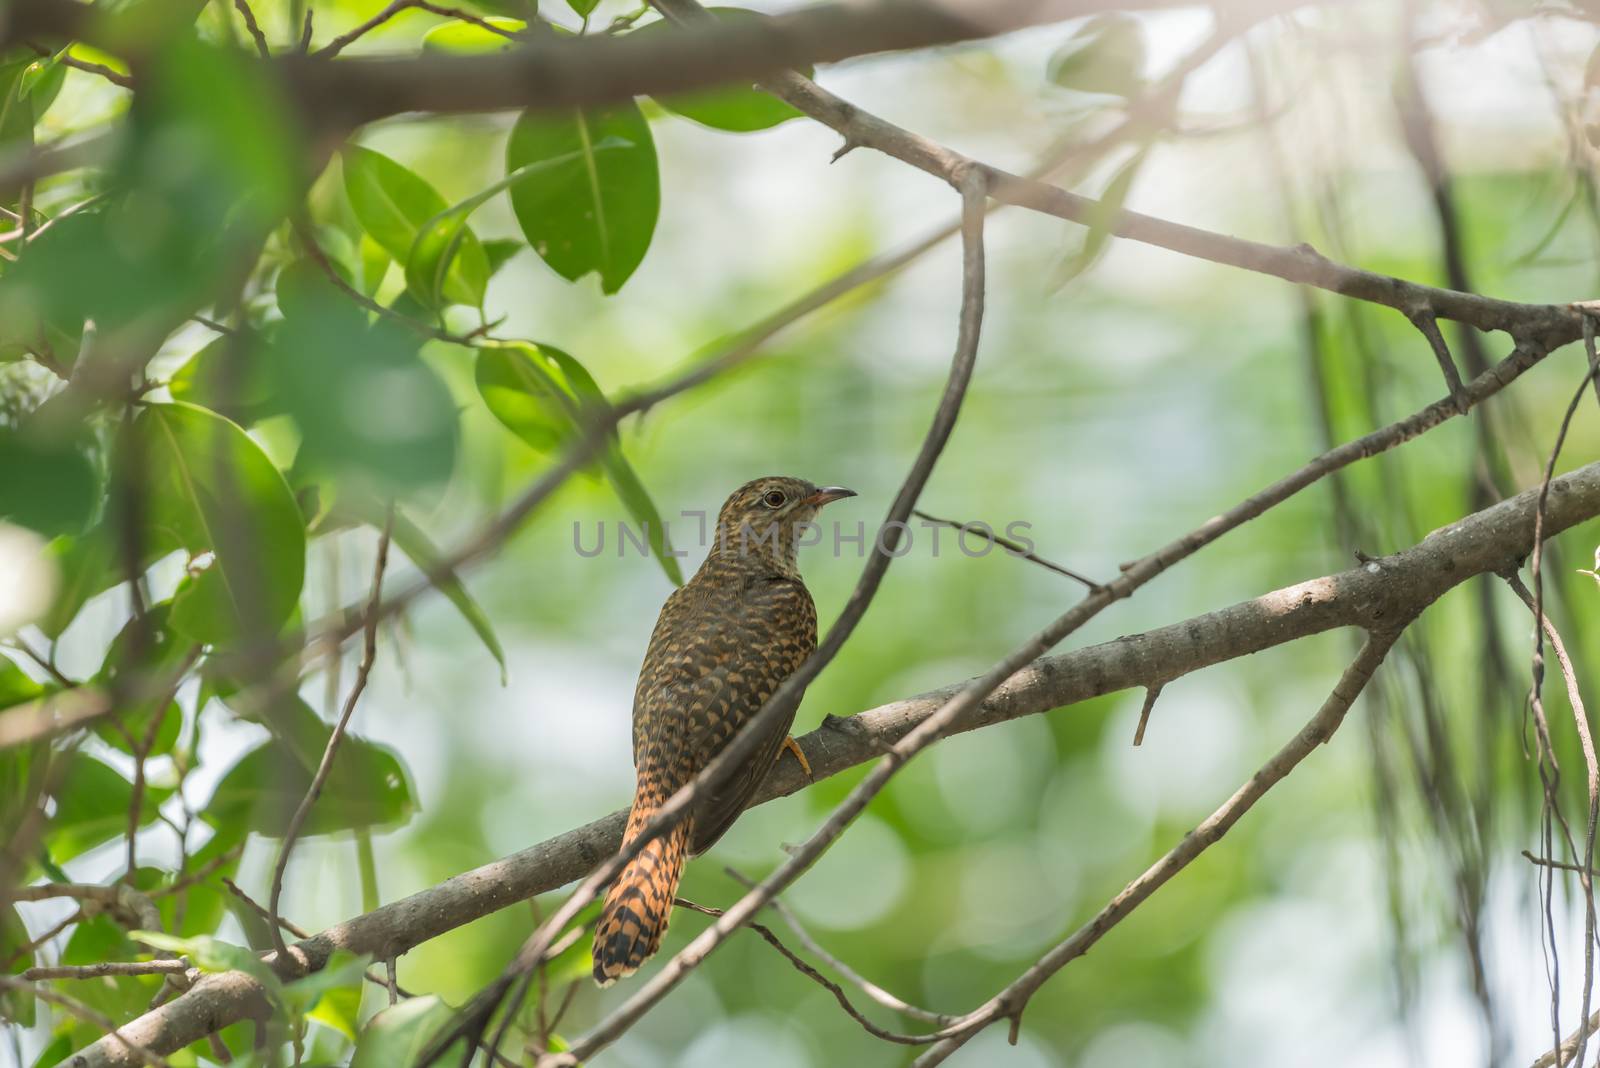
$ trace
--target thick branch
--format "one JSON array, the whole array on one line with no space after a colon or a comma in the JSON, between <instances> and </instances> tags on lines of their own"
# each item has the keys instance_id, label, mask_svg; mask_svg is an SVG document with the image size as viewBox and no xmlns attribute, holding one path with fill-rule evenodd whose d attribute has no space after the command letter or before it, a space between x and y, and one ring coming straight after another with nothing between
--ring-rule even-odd
<instances>
[{"instance_id":1,"label":"thick branch","mask_svg":"<svg viewBox=\"0 0 1600 1068\"><path fill-rule=\"evenodd\" d=\"M1018 672L971 713L951 725L955 733L1044 712L1119 690L1135 688L1342 626L1384 629L1471 576L1504 571L1529 553L1538 491L1533 489L1441 529L1416 546L1343 573L1316 579L1167 627L1037 661ZM289 948L296 963L267 961L285 976L323 967L335 948L386 960L476 919L581 878L615 853L625 814L620 811L336 926ZM965 683L885 705L843 720L831 719L800 741L818 781L875 758L965 688ZM232 972L204 977L191 991L121 1028L130 1039L159 1052L171 1052L249 1014L259 1003L260 989L250 977ZM1600 513L1600 462L1551 482L1544 529L1551 537ZM103 1040L64 1063L61 1068L97 1068L135 1063L122 1048ZM761 802L793 793L806 786L791 762L781 762L756 796Z\"/></svg>"},{"instance_id":2,"label":"thick branch","mask_svg":"<svg viewBox=\"0 0 1600 1068\"><path fill-rule=\"evenodd\" d=\"M1133 5L1092 0L879 0L872 3L820 3L760 20L722 21L679 32L557 39L552 35L505 53L472 56L442 55L325 60L285 57L279 61L284 83L318 122L346 129L403 112L475 112L534 107L555 109L611 103L642 94L662 94L726 84L748 84L776 72L889 51L913 50L979 39L1114 8L1183 6L1182 0L1144 0Z\"/></svg>"}]
</instances>

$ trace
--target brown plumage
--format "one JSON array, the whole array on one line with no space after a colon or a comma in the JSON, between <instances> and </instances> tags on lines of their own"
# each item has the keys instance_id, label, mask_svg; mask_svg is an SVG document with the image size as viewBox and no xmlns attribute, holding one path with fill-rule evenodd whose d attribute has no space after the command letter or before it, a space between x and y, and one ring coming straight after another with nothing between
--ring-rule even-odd
<instances>
[{"instance_id":1,"label":"brown plumage","mask_svg":"<svg viewBox=\"0 0 1600 1068\"><path fill-rule=\"evenodd\" d=\"M838 487L820 488L799 478L765 477L740 486L722 507L712 550L697 574L667 599L654 629L637 685L633 713L633 747L638 785L623 840L630 842L664 802L705 767L816 648L816 612L797 567L798 525L811 522L822 505L854 493ZM699 800L690 815L648 845L621 872L605 900L593 943L594 977L603 986L634 971L657 950L666 927L687 853L703 853L728 829L784 749L793 714L764 736L758 751L720 789Z\"/></svg>"}]
</instances>

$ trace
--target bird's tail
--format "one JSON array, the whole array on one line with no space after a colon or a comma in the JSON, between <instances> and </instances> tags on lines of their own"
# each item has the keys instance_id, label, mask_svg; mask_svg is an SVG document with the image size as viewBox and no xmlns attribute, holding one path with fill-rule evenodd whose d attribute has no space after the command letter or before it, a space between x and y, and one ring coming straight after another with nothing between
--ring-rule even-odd
<instances>
[{"instance_id":1,"label":"bird's tail","mask_svg":"<svg viewBox=\"0 0 1600 1068\"><path fill-rule=\"evenodd\" d=\"M602 987L635 972L658 948L669 923L673 902L683 869L692 828L692 817L686 818L647 845L624 867L606 897L596 930L593 947L593 976ZM623 842L632 841L656 810L636 804L630 814Z\"/></svg>"}]
</instances>

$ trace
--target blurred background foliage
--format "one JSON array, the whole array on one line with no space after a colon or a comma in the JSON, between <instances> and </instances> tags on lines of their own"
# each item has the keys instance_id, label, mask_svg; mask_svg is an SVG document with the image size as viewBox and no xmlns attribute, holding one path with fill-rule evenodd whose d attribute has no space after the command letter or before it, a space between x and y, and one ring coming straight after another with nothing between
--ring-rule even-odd
<instances>
[{"instance_id":1,"label":"blurred background foliage","mask_svg":"<svg viewBox=\"0 0 1600 1068\"><path fill-rule=\"evenodd\" d=\"M872 532L926 428L954 341L959 253L949 242L789 328L746 364L623 425L619 436L480 566L440 576L437 562L533 482L605 400L666 380L808 289L951 220L955 200L939 182L862 149L829 166L835 136L754 90L733 89L568 115L400 116L308 154L245 53L252 41L233 5L187 4L138 94L65 60L122 68L95 49L0 55L0 151L103 135L101 162L8 194L0 254L0 700L18 706L65 685L183 672L175 694L147 694L93 729L0 754L9 881L117 879L155 895L165 933L203 967L236 967L271 942L261 918L218 880L264 900L279 842L352 678L356 643L264 702L242 699L229 655L248 634L291 634L365 601L377 533L395 499L393 576L432 574L442 587L381 628L376 672L291 867L283 914L312 931L615 810L630 799L629 712L635 671L678 560L618 549L618 524L668 519L687 573L704 553L694 518L748 477L783 472L859 490L831 519ZM1505 588L1485 579L1455 589L1416 626L1348 727L1223 841L1033 999L1015 1049L991 1029L955 1059L965 1065L1529 1063L1548 1042L1549 997L1536 878L1538 787L1527 752L1528 617ZM1600 105L1592 5L1445 3L1311 6L1253 24L1186 80L1172 114L1069 166L1061 181L1143 212L1274 243L1302 242L1366 269L1538 303L1593 297L1600 247L1594 168ZM991 219L989 307L977 378L921 505L935 515L1029 527L1039 553L1097 577L1204 520L1325 448L1406 414L1442 393L1436 365L1414 328L1393 314L1007 208ZM1349 636L1330 633L1168 684L1141 748L1130 747L1141 694L1122 694L951 739L908 766L787 900L829 950L881 985L935 1011L961 1012L992 994L1207 814L1312 712L1351 652ZM1073 636L1080 645L1170 622L1396 549L1538 479L1582 355L1558 353L1479 413L1312 488L1165 575ZM1043 27L977 46L855 61L822 74L842 96L997 166L1026 171L1051 144L1090 142L1216 29L1198 8ZM807 695L801 727L975 675L1077 598L1077 587L997 552L973 559L919 527L854 639ZM597 1064L899 1064L912 1054L876 1043L753 935L737 936ZM651 32L656 18L622 2L481 2L494 30L408 10L343 53L500 49L520 33ZM854 783L859 769L753 811L685 879L684 896L721 905L782 857ZM135 959L137 918L53 901L12 905L0 918L7 967ZM456 1005L496 974L547 903L501 911L401 958L400 985ZM343 1064L383 994L343 963L283 999L306 1017L305 1064ZM1600 530L1589 524L1547 558L1546 595L1587 685L1600 648L1586 563ZM94 1028L12 994L0 1064L49 1064L98 1035ZM827 541L802 562L826 626L856 578L862 546ZM560 1030L581 1031L627 992L592 987L582 945L551 969L551 984L580 983ZM60 985L116 1020L142 1013L160 982L145 976ZM317 0L311 47L323 48L380 9L366 0ZM253 11L275 50L299 40L306 0L256 0ZM1581 910L1559 895L1554 910L1564 976L1581 960ZM1436 196L1412 122L1422 100L1449 181ZM1565 695L1545 688L1564 768L1580 767ZM1586 409L1568 437L1562 469L1593 458L1600 434ZM706 922L682 913L667 938L672 952ZM356 1063L395 1063L376 1035ZM1567 775L1568 811L1581 812L1581 775ZM172 1063L213 1063L203 1043ZM244 1064L249 1031L224 1034ZM121 576L141 572L137 611ZM1469 372L1474 340L1451 336Z\"/></svg>"}]
</instances>

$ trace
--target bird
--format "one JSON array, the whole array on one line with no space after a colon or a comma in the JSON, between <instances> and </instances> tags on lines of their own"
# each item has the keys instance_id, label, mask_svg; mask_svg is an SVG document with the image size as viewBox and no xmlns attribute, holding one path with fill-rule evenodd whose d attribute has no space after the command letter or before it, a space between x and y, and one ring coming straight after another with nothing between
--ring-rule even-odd
<instances>
[{"instance_id":1,"label":"bird","mask_svg":"<svg viewBox=\"0 0 1600 1068\"><path fill-rule=\"evenodd\" d=\"M733 492L720 509L712 549L695 575L667 598L652 633L637 683L632 712L636 790L623 835L624 847L634 840L664 802L699 773L817 647L816 610L798 569L797 552L803 531L825 504L856 495L852 490L780 475L752 479ZM789 733L792 713L766 730L754 755L670 829L649 843L619 872L604 901L593 942L593 976L602 987L633 973L660 947L687 855L705 853L729 828L786 748L810 778L809 764Z\"/></svg>"}]
</instances>

